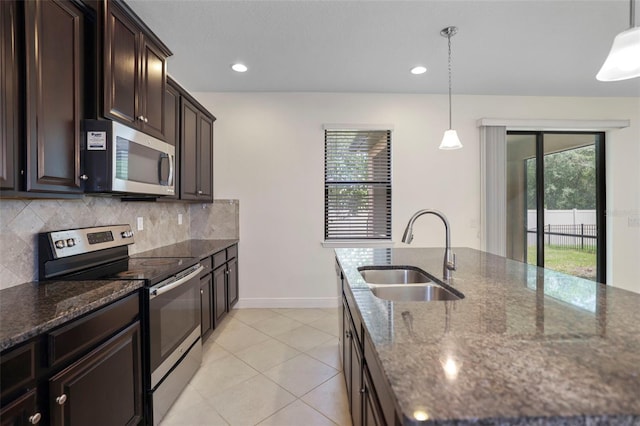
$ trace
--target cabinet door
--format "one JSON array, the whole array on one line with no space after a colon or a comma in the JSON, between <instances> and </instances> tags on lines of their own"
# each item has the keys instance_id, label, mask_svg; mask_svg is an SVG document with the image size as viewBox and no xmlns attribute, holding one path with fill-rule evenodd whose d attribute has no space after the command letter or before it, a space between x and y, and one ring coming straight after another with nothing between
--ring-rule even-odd
<instances>
[{"instance_id":1,"label":"cabinet door","mask_svg":"<svg viewBox=\"0 0 640 426\"><path fill-rule=\"evenodd\" d=\"M6 189L13 190L17 189L15 171L18 160L17 153L20 126L18 113L21 109L19 93L18 78L20 74L19 63L17 59L17 42L18 30L17 5L15 1L0 1L0 117L0 189Z\"/></svg>"},{"instance_id":2,"label":"cabinet door","mask_svg":"<svg viewBox=\"0 0 640 426\"><path fill-rule=\"evenodd\" d=\"M212 318L212 278L212 274L207 274L206 276L201 278L200 283L201 307L201 334L203 343L205 339L209 335L212 330L213 325Z\"/></svg>"},{"instance_id":3,"label":"cabinet door","mask_svg":"<svg viewBox=\"0 0 640 426\"><path fill-rule=\"evenodd\" d=\"M341 331L341 337L340 341L343 370L348 399L351 400L351 344L352 334L349 326L350 322L350 317L348 309L345 304L347 302L343 300L342 308Z\"/></svg>"},{"instance_id":4,"label":"cabinet door","mask_svg":"<svg viewBox=\"0 0 640 426\"><path fill-rule=\"evenodd\" d=\"M175 88L168 80L166 87L164 102L165 106L164 110L165 118L165 139L167 143L175 147L174 170L175 194L164 198L178 199L180 194L180 147L179 143L180 137L180 94L177 88Z\"/></svg>"},{"instance_id":5,"label":"cabinet door","mask_svg":"<svg viewBox=\"0 0 640 426\"><path fill-rule=\"evenodd\" d=\"M82 118L83 86L84 19L83 12L70 0L24 2L25 12L27 71L26 97L28 106L26 120L27 156L27 191L80 192L80 122Z\"/></svg>"},{"instance_id":6,"label":"cabinet door","mask_svg":"<svg viewBox=\"0 0 640 426\"><path fill-rule=\"evenodd\" d=\"M142 130L145 132L161 139L165 138L166 125L164 111L164 104L166 88L166 61L165 57L158 48L147 39L142 37L143 42L141 51L142 51L141 65L142 69L140 100L139 99Z\"/></svg>"},{"instance_id":7,"label":"cabinet door","mask_svg":"<svg viewBox=\"0 0 640 426\"><path fill-rule=\"evenodd\" d=\"M199 119L199 154L198 158L199 162L198 183L198 198L204 201L213 201L213 120L204 114L200 114Z\"/></svg>"},{"instance_id":8,"label":"cabinet door","mask_svg":"<svg viewBox=\"0 0 640 426\"><path fill-rule=\"evenodd\" d=\"M238 264L237 257L228 262L227 267L228 289L228 305L229 311L237 303L239 296Z\"/></svg>"},{"instance_id":9,"label":"cabinet door","mask_svg":"<svg viewBox=\"0 0 640 426\"><path fill-rule=\"evenodd\" d=\"M350 368L351 385L350 392L350 405L353 425L364 425L362 413L363 408L362 375L362 356L354 330L353 325L349 323L351 332L350 345L350 359L351 363Z\"/></svg>"},{"instance_id":10,"label":"cabinet door","mask_svg":"<svg viewBox=\"0 0 640 426\"><path fill-rule=\"evenodd\" d=\"M0 411L0 424L3 426L15 426L31 424L38 424L42 416L37 407L37 398L36 389L31 390L9 404L2 407Z\"/></svg>"},{"instance_id":11,"label":"cabinet door","mask_svg":"<svg viewBox=\"0 0 640 426\"><path fill-rule=\"evenodd\" d=\"M181 140L182 144L181 149L180 198L187 200L194 200L198 199L198 177L199 173L198 148L198 127L199 113L197 108L190 102L182 97L181 102Z\"/></svg>"},{"instance_id":12,"label":"cabinet door","mask_svg":"<svg viewBox=\"0 0 640 426\"><path fill-rule=\"evenodd\" d=\"M139 53L141 33L137 26L127 17L125 13L116 7L114 2L108 2L104 43L104 103L103 108L105 116L117 120L135 127L137 123L138 99L140 75L140 57Z\"/></svg>"},{"instance_id":13,"label":"cabinet door","mask_svg":"<svg viewBox=\"0 0 640 426\"><path fill-rule=\"evenodd\" d=\"M225 267L221 267L213 271L213 294L214 316L214 325L218 326L226 314L227 312L227 285L226 287L227 276Z\"/></svg>"},{"instance_id":14,"label":"cabinet door","mask_svg":"<svg viewBox=\"0 0 640 426\"><path fill-rule=\"evenodd\" d=\"M49 380L49 386L51 413L51 425L102 425L106 426L117 425L136 425L142 418L142 398L140 352L140 332L139 323L135 323L115 336L105 343Z\"/></svg>"},{"instance_id":15,"label":"cabinet door","mask_svg":"<svg viewBox=\"0 0 640 426\"><path fill-rule=\"evenodd\" d=\"M381 426L385 425L384 417L374 388L367 368L365 366L363 373L363 425L368 426Z\"/></svg>"}]
</instances>

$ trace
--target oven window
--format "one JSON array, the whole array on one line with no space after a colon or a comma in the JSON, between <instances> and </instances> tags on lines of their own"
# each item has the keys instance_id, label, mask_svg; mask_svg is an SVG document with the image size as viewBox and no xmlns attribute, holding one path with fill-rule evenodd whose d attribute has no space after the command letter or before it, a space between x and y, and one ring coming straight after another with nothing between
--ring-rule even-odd
<instances>
[{"instance_id":1,"label":"oven window","mask_svg":"<svg viewBox=\"0 0 640 426\"><path fill-rule=\"evenodd\" d=\"M116 137L116 177L119 179L151 184L158 184L161 178L159 175L163 174L163 165L166 161L162 161L163 153L155 149L124 139L120 137Z\"/></svg>"},{"instance_id":2,"label":"oven window","mask_svg":"<svg viewBox=\"0 0 640 426\"><path fill-rule=\"evenodd\" d=\"M200 305L199 280L197 277L165 293L157 296L149 300L149 318L150 352L151 370L153 371L163 363L196 329L200 331Z\"/></svg>"},{"instance_id":3,"label":"oven window","mask_svg":"<svg viewBox=\"0 0 640 426\"><path fill-rule=\"evenodd\" d=\"M160 340L160 351L163 358L174 349L177 345L181 343L186 334L192 331L195 325L194 318L195 307L192 298L180 298L167 303L160 311L160 324L161 329Z\"/></svg>"}]
</instances>

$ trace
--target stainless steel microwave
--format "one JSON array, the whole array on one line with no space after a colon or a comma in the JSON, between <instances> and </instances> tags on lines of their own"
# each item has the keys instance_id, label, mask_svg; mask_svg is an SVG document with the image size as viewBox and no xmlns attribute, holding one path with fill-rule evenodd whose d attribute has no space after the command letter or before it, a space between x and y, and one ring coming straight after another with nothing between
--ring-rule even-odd
<instances>
[{"instance_id":1,"label":"stainless steel microwave","mask_svg":"<svg viewBox=\"0 0 640 426\"><path fill-rule=\"evenodd\" d=\"M173 195L175 191L175 147L158 139L114 121L102 120L83 120L82 163L84 189L85 193L110 193L156 195Z\"/></svg>"}]
</instances>

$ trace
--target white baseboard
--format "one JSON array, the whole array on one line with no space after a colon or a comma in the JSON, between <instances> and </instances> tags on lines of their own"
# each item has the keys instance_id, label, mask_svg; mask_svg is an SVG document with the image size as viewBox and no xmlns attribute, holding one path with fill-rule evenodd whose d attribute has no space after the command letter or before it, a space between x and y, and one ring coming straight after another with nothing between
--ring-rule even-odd
<instances>
[{"instance_id":1,"label":"white baseboard","mask_svg":"<svg viewBox=\"0 0 640 426\"><path fill-rule=\"evenodd\" d=\"M240 309L247 308L335 308L339 307L339 297L325 297L323 298L240 298L237 304L234 308Z\"/></svg>"}]
</instances>

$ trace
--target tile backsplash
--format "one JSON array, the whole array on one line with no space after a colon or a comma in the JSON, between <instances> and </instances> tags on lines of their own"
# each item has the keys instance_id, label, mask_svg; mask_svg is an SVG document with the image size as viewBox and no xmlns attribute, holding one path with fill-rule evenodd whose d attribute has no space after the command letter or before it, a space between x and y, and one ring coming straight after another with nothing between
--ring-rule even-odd
<instances>
[{"instance_id":1,"label":"tile backsplash","mask_svg":"<svg viewBox=\"0 0 640 426\"><path fill-rule=\"evenodd\" d=\"M14 286L26 282L37 280L38 269L37 262L37 233L47 231L114 224L130 224L135 233L135 244L129 248L131 254L140 252L192 238L206 239L239 237L239 200L217 200L212 204L192 204L161 202L121 202L118 198L102 197L87 197L77 200L0 200L0 289ZM143 217L143 230L137 231L137 217ZM182 224L178 224L178 215L182 215Z\"/></svg>"}]
</instances>

